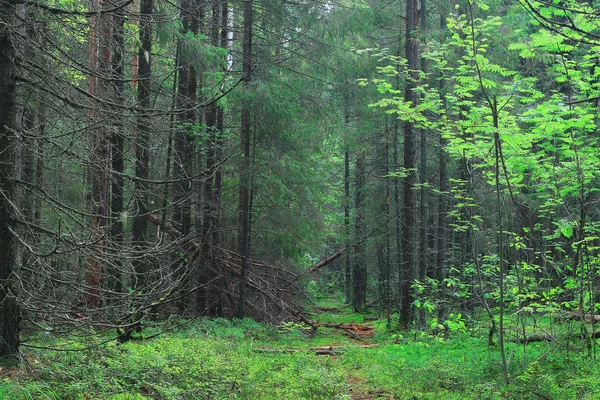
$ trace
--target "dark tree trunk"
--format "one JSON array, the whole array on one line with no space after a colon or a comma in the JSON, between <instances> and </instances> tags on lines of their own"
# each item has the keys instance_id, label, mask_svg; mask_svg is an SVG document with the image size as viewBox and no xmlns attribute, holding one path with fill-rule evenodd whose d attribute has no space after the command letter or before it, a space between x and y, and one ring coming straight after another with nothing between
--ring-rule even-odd
<instances>
[{"instance_id":1,"label":"dark tree trunk","mask_svg":"<svg viewBox=\"0 0 600 400\"><path fill-rule=\"evenodd\" d=\"M124 209L123 195L124 191L124 142L123 127L120 116L121 111L119 107L114 111L113 130L111 137L112 155L112 170L115 174L112 178L111 193L111 231L112 249L115 254L112 258L110 267L107 271L108 286L111 291L118 293L122 291L122 279L121 274L123 263L120 254L123 247L123 226L121 215ZM113 34L114 50L112 63L114 83L113 84L115 97L113 101L119 106L124 104L123 56L124 52L124 18L123 11L119 10L114 16L114 30Z\"/></svg>"},{"instance_id":2,"label":"dark tree trunk","mask_svg":"<svg viewBox=\"0 0 600 400\"><path fill-rule=\"evenodd\" d=\"M402 301L400 312L400 319L402 324L408 324L412 320L411 309L414 298L411 287L412 281L415 277L416 267L416 259L414 238L416 233L416 197L414 188L416 181L416 151L415 140L417 131L413 123L409 121L404 121L404 167L407 175L404 179L403 186L403 196L404 202L403 206L402 231L403 264ZM406 35L405 54L409 71L409 78L405 90L405 101L409 102L416 106L418 101L418 97L415 88L418 77L418 49L416 33L418 21L418 0L406 0Z\"/></svg>"},{"instance_id":3,"label":"dark tree trunk","mask_svg":"<svg viewBox=\"0 0 600 400\"><path fill-rule=\"evenodd\" d=\"M251 133L251 112L249 104L244 103L241 112L241 150L243 157L240 172L239 203L239 224L240 228L238 242L239 249L241 256L241 269L238 304L237 317L241 318L245 317L246 287L249 266L250 250L250 173L251 153L250 149ZM244 25L243 48L243 74L244 86L247 90L251 81L252 63L252 34L253 12L253 0L244 0Z\"/></svg>"},{"instance_id":4,"label":"dark tree trunk","mask_svg":"<svg viewBox=\"0 0 600 400\"><path fill-rule=\"evenodd\" d=\"M427 265L428 245L427 240L428 212L428 188L425 184L428 182L427 155L427 137L428 133L426 129L420 129L420 154L419 181L420 185L419 222L419 252L418 261L419 259L418 276L419 280L424 281L427 274ZM425 34L427 17L426 0L421 0L420 15L421 26L420 27L421 34ZM426 58L421 57L421 71L427 72Z\"/></svg>"},{"instance_id":5,"label":"dark tree trunk","mask_svg":"<svg viewBox=\"0 0 600 400\"><path fill-rule=\"evenodd\" d=\"M400 285L398 292L401 296L402 292L403 272L402 268L403 268L402 235L402 210L400 198L401 198L400 178L396 177L393 178L394 202L395 239L397 263L399 267L397 274L399 279ZM400 166L399 159L398 143L399 141L399 121L395 120L393 124L392 150L394 171L399 171ZM399 301L398 304L401 304L401 297L394 299Z\"/></svg>"},{"instance_id":6,"label":"dark tree trunk","mask_svg":"<svg viewBox=\"0 0 600 400\"><path fill-rule=\"evenodd\" d=\"M353 308L357 311L365 310L366 304L367 274L366 259L366 244L367 238L365 209L366 205L364 203L365 195L364 191L366 182L366 150L360 150L357 155L355 170L356 189L355 206L355 255L353 265Z\"/></svg>"},{"instance_id":7,"label":"dark tree trunk","mask_svg":"<svg viewBox=\"0 0 600 400\"><path fill-rule=\"evenodd\" d=\"M15 5L13 1L1 1L0 6L0 155L0 190L2 194L0 200L0 264L0 364L10 364L18 361L20 341L19 337L20 325L20 312L19 303L11 283L16 265L15 240L10 230L14 230L14 211L11 204L15 199L15 154L16 138L14 134L16 117L16 73L14 47L11 30L15 21Z\"/></svg>"},{"instance_id":8,"label":"dark tree trunk","mask_svg":"<svg viewBox=\"0 0 600 400\"><path fill-rule=\"evenodd\" d=\"M344 226L345 244L346 248L350 248L350 239L351 235L350 226L350 204L351 200L350 191L350 153L348 149L348 145L346 143L346 148L344 154ZM346 303L348 304L352 303L352 273L351 252L347 251L345 257L345 295ZM347 129L349 129L349 118L348 111L346 111L344 117L344 121Z\"/></svg>"},{"instance_id":9,"label":"dark tree trunk","mask_svg":"<svg viewBox=\"0 0 600 400\"><path fill-rule=\"evenodd\" d=\"M196 115L195 111L197 86L195 69L183 47L185 38L180 40L178 54L179 58L178 63L179 78L177 92L178 125L175 134L173 154L175 184L173 188L173 220L184 237L191 232L191 197L193 193L192 188L193 158L193 142L192 129L196 121ZM195 7L193 0L184 0L182 4L181 13L183 32L196 34L198 30L198 24ZM182 278L179 290L184 290L190 283L188 276L189 270L187 263L187 248L181 248L173 265L178 269L178 278ZM186 305L186 299L182 298L178 305L179 311L183 312Z\"/></svg>"},{"instance_id":10,"label":"dark tree trunk","mask_svg":"<svg viewBox=\"0 0 600 400\"><path fill-rule=\"evenodd\" d=\"M91 161L89 169L89 177L91 188L91 210L92 218L91 223L93 250L89 260L87 275L87 286L86 305L91 308L98 308L102 306L101 290L104 278L104 269L106 246L106 230L109 214L109 177L110 155L110 134L105 129L106 107L103 103L108 97L112 65L112 47L110 43L112 38L112 16L107 13L99 13L90 18L90 66L94 74L89 79L89 92L98 100L93 101L92 108L89 113L89 134L91 145ZM104 0L94 0L93 9L98 10L112 7Z\"/></svg>"},{"instance_id":11,"label":"dark tree trunk","mask_svg":"<svg viewBox=\"0 0 600 400\"><path fill-rule=\"evenodd\" d=\"M438 161L439 183L438 213L437 230L437 242L436 265L433 278L441 282L446 278L446 266L445 268L448 230L447 216L448 208L449 185L447 168L448 158L446 151L447 140L440 132L439 139L439 157ZM445 113L447 109L446 89L447 81L443 75L439 81L440 97L442 101L442 109ZM441 35L445 35L447 24L446 14L449 8L443 7L440 11L440 25ZM444 320L446 311L440 308L439 313L440 320ZM439 285L444 290L445 285Z\"/></svg>"},{"instance_id":12,"label":"dark tree trunk","mask_svg":"<svg viewBox=\"0 0 600 400\"><path fill-rule=\"evenodd\" d=\"M217 117L217 103L212 103L206 111L206 135L207 139L206 164L203 186L203 210L201 238L202 246L202 250L201 265L199 273L199 286L197 306L199 312L202 313L208 312L214 315L217 307L213 307L211 300L219 296L210 296L210 291L207 286L209 281L215 278L219 274L215 269L213 249L214 216L216 212L216 203L214 186L217 166L217 140L218 136ZM220 5L218 0L213 2L211 15L210 34L211 44L215 47L219 47L219 39Z\"/></svg>"},{"instance_id":13,"label":"dark tree trunk","mask_svg":"<svg viewBox=\"0 0 600 400\"><path fill-rule=\"evenodd\" d=\"M376 244L378 271L379 302L383 310L387 314L389 303L390 263L389 254L390 235L389 228L390 224L389 203L390 188L389 183L389 135L388 122L386 117L384 131L384 135L377 145L377 154L376 165L378 180L377 184L378 188L378 193L384 193L378 201L378 212L376 218Z\"/></svg>"},{"instance_id":14,"label":"dark tree trunk","mask_svg":"<svg viewBox=\"0 0 600 400\"><path fill-rule=\"evenodd\" d=\"M134 289L144 288L149 268L148 261L144 256L144 250L148 245L148 226L146 217L149 212L148 202L149 190L148 184L149 172L149 155L150 137L152 132L150 120L151 106L150 89L151 79L152 28L153 0L142 0L140 6L140 46L138 54L138 77L139 81L137 97L140 110L137 124L135 153L136 157L135 170L136 178L134 192L134 203L137 210L133 220L132 239L132 244L137 254L133 263L134 273Z\"/></svg>"}]
</instances>

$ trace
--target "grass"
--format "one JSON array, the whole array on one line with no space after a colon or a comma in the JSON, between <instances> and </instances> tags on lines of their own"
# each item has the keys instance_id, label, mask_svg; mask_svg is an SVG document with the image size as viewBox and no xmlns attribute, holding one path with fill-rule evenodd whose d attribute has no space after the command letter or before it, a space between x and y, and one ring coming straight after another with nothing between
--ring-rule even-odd
<instances>
[{"instance_id":1,"label":"grass","mask_svg":"<svg viewBox=\"0 0 600 400\"><path fill-rule=\"evenodd\" d=\"M0 399L109 399L113 400L168 399L365 399L385 398L423 400L464 399L600 399L600 369L597 361L583 354L569 350L551 350L552 343L535 343L527 346L527 362L523 363L523 345L507 344L511 378L509 385L503 385L498 349L488 347L485 335L475 337L472 333L480 330L451 334L449 338L443 338L416 331L386 331L384 321L368 322L378 326L375 335L361 341L380 344L375 348L358 348L356 339L350 339L334 329L321 328L313 335L299 324L272 327L249 320L233 321L218 319L193 321L181 328L147 341L133 341L122 345L110 344L91 351L67 352L33 349L26 349L27 367L22 370L0 370ZM311 346L342 345L345 352L335 356L316 355L308 351L284 352L260 352L263 348L308 350ZM321 313L320 321L344 323L363 320L362 315L345 309L335 314ZM44 336L38 341L47 346L59 345L69 338Z\"/></svg>"}]
</instances>

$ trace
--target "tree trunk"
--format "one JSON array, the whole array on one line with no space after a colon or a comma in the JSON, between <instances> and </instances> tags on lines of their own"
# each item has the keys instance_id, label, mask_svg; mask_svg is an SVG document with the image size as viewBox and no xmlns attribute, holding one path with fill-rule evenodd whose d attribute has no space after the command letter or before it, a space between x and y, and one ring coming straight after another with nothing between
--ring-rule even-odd
<instances>
[{"instance_id":1,"label":"tree trunk","mask_svg":"<svg viewBox=\"0 0 600 400\"><path fill-rule=\"evenodd\" d=\"M199 286L197 306L199 313L208 313L215 315L217 307L213 307L212 301L219 297L216 293L212 297L210 288L205 286L219 275L215 268L213 249L216 244L213 242L214 234L214 217L217 205L214 190L217 165L217 139L219 135L217 124L217 103L212 103L206 111L206 135L207 139L206 164L203 186L203 212L201 232L202 252L199 276ZM212 5L210 31L211 45L217 48L219 44L220 2L215 0Z\"/></svg>"},{"instance_id":2,"label":"tree trunk","mask_svg":"<svg viewBox=\"0 0 600 400\"><path fill-rule=\"evenodd\" d=\"M197 82L195 69L184 47L185 37L180 40L178 52L179 59L178 64L179 78L177 92L177 100L178 124L175 135L173 155L175 183L173 189L173 220L184 237L191 232L191 207L193 160L193 141L192 130L196 121L195 114ZM196 16L195 7L192 0L183 0L181 10L181 15L184 35L188 33L196 34L198 29L198 22ZM183 291L190 283L188 278L189 268L186 259L187 248L181 248L173 264L177 271L178 278L182 279L179 289ZM180 312L184 312L186 299L182 298L179 302L178 307Z\"/></svg>"},{"instance_id":3,"label":"tree trunk","mask_svg":"<svg viewBox=\"0 0 600 400\"><path fill-rule=\"evenodd\" d=\"M148 185L149 171L149 151L151 131L150 115L151 111L150 89L151 81L152 28L153 0L142 0L140 6L140 31L139 35L140 45L138 56L138 90L137 97L140 110L137 124L135 153L136 157L135 170L136 178L134 192L134 201L136 212L133 221L132 236L132 245L137 254L133 263L134 273L134 289L144 288L149 268L148 261L144 256L144 250L148 245L148 227L146 216L150 212L148 204L149 189Z\"/></svg>"},{"instance_id":4,"label":"tree trunk","mask_svg":"<svg viewBox=\"0 0 600 400\"><path fill-rule=\"evenodd\" d=\"M239 224L240 228L238 242L239 250L242 258L237 317L242 319L245 315L246 287L250 254L250 169L251 157L250 146L251 126L250 105L245 102L242 107L241 114L241 149L243 157L240 172L239 203ZM252 40L253 0L244 0L243 73L244 86L247 90L251 81L252 63Z\"/></svg>"},{"instance_id":5,"label":"tree trunk","mask_svg":"<svg viewBox=\"0 0 600 400\"><path fill-rule=\"evenodd\" d=\"M106 246L106 230L109 214L110 132L106 132L106 106L102 101L108 99L112 65L112 16L108 13L98 13L90 18L90 67L94 73L89 79L89 90L95 99L89 112L89 126L88 131L91 144L91 161L89 169L89 180L91 187L91 223L93 248L89 260L87 275L87 284L86 305L91 308L100 308L102 304L101 291L104 278L104 269ZM93 10L101 10L112 7L103 0L93 0Z\"/></svg>"},{"instance_id":6,"label":"tree trunk","mask_svg":"<svg viewBox=\"0 0 600 400\"><path fill-rule=\"evenodd\" d=\"M366 259L366 243L367 239L365 206L364 201L365 197L366 169L366 150L360 150L357 155L355 170L356 187L355 208L355 255L353 265L353 308L357 311L365 310L366 304L367 274Z\"/></svg>"},{"instance_id":7,"label":"tree trunk","mask_svg":"<svg viewBox=\"0 0 600 400\"><path fill-rule=\"evenodd\" d=\"M447 140L440 131L439 138L439 157L438 161L439 183L438 210L437 233L437 242L436 265L433 277L441 283L445 279L446 271L445 265L447 242L447 222L448 202L447 198L449 189L447 167L448 157L446 152ZM442 103L442 108L443 112L447 112L447 106L446 89L447 81L442 74L439 84L440 96ZM440 27L441 35L445 35L447 24L446 14L449 10L445 7L440 10ZM439 319L444 320L445 314L445 310L439 309ZM445 285L439 285L444 290Z\"/></svg>"},{"instance_id":8,"label":"tree trunk","mask_svg":"<svg viewBox=\"0 0 600 400\"><path fill-rule=\"evenodd\" d=\"M16 140L15 133L16 110L15 105L16 97L16 73L14 47L11 30L15 21L15 5L13 1L2 1L0 5L0 151L0 190L2 194L0 200L0 264L0 364L10 364L19 360L20 305L12 286L13 275L16 271L15 248L16 244L11 230L14 230L14 212L12 204L15 198L15 152Z\"/></svg>"},{"instance_id":9,"label":"tree trunk","mask_svg":"<svg viewBox=\"0 0 600 400\"><path fill-rule=\"evenodd\" d=\"M114 114L111 138L111 148L112 170L114 174L111 183L111 226L110 233L112 244L111 248L114 254L110 262L110 267L107 271L107 280L109 291L118 293L122 291L122 280L121 273L123 265L121 254L123 247L123 224L121 217L124 207L123 195L124 191L124 143L123 126L121 122L121 108L115 108ZM114 51L112 63L113 75L114 102L119 106L124 105L124 85L123 66L124 44L124 10L118 10L114 16L114 24L113 41Z\"/></svg>"},{"instance_id":10,"label":"tree trunk","mask_svg":"<svg viewBox=\"0 0 600 400\"><path fill-rule=\"evenodd\" d=\"M405 325L412 321L411 308L414 298L411 287L412 282L415 277L416 267L416 256L414 248L414 239L416 232L416 197L414 188L416 181L416 156L415 139L417 131L413 123L409 121L404 121L404 166L406 173L403 184L403 196L404 202L403 206L402 231L403 264L402 301L400 312L400 321ZM413 106L417 106L418 98L415 88L418 77L418 49L416 33L418 18L417 0L406 0L406 37L405 54L409 71L409 78L405 88L405 101L410 102Z\"/></svg>"},{"instance_id":11,"label":"tree trunk","mask_svg":"<svg viewBox=\"0 0 600 400\"><path fill-rule=\"evenodd\" d=\"M428 203L428 188L425 186L428 181L427 156L427 137L428 133L426 129L420 129L420 153L419 182L421 186L419 190L420 194L419 211L419 254L418 258L419 262L418 273L418 277L420 281L424 281L427 274L427 267L428 263L427 257L428 253L427 249ZM421 0L420 15L421 26L420 27L421 34L425 34L427 17L426 0ZM423 73L427 72L426 58L421 57L421 70Z\"/></svg>"},{"instance_id":12,"label":"tree trunk","mask_svg":"<svg viewBox=\"0 0 600 400\"><path fill-rule=\"evenodd\" d=\"M350 246L351 235L350 224L350 204L351 200L350 193L350 153L348 149L348 138L347 138L349 126L349 115L346 109L344 116L344 120L346 131L346 141L344 155L344 227L345 245L348 249ZM347 252L345 256L345 272L344 276L345 280L345 299L347 304L352 303L352 271L351 252Z\"/></svg>"}]
</instances>

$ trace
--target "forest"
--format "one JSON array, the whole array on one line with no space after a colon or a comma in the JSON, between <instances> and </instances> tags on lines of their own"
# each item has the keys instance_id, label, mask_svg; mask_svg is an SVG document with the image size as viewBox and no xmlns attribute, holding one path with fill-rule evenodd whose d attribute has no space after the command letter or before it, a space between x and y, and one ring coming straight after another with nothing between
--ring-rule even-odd
<instances>
[{"instance_id":1,"label":"forest","mask_svg":"<svg viewBox=\"0 0 600 400\"><path fill-rule=\"evenodd\" d=\"M600 0L0 0L0 399L599 399L600 269Z\"/></svg>"}]
</instances>

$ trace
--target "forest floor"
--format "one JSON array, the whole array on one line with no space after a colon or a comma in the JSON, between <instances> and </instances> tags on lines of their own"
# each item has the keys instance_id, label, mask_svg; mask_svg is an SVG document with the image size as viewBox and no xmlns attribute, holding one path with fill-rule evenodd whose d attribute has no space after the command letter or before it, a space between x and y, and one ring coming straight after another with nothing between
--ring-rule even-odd
<instances>
[{"instance_id":1,"label":"forest floor","mask_svg":"<svg viewBox=\"0 0 600 400\"><path fill-rule=\"evenodd\" d=\"M20 369L0 368L0 399L100 399L123 400L156 399L344 399L351 400L392 399L432 400L449 399L579 399L600 399L600 364L592 355L569 348L558 349L555 343L532 343L526 346L507 343L510 383L504 385L498 347L487 345L487 327L485 323L461 325L443 337L426 331L387 329L387 320L378 318L375 310L368 314L357 314L338 304L313 309L312 320L320 322L316 331L305 324L290 323L275 327L249 320L230 321L222 319L178 320L145 327L142 336L120 345L113 342L92 349L77 351L58 351L34 348L23 348L27 363ZM27 343L48 347L77 345L74 333L67 335L45 334L36 339L28 338ZM161 331L165 332L153 338L147 337Z\"/></svg>"}]
</instances>

